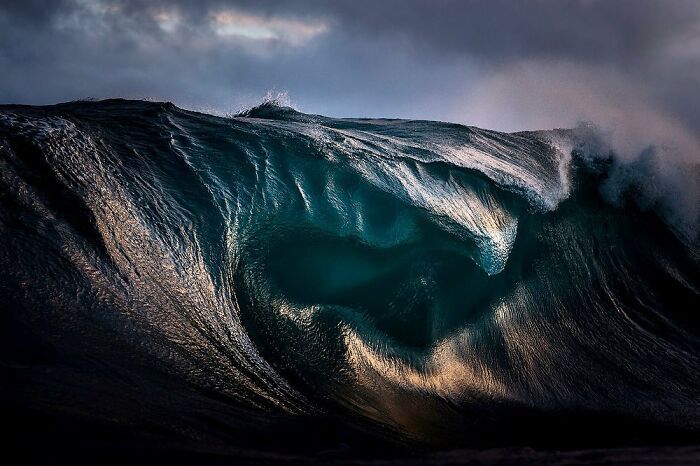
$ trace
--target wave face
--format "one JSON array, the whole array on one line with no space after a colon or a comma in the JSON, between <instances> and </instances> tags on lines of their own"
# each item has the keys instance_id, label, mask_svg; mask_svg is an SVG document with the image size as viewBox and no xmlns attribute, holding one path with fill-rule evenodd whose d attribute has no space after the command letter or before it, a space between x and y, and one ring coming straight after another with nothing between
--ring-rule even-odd
<instances>
[{"instance_id":1,"label":"wave face","mask_svg":"<svg viewBox=\"0 0 700 466\"><path fill-rule=\"evenodd\" d=\"M290 443L351 443L363 436L391 443L445 447L559 442L575 444L578 429L624 441L648 433L695 437L700 426L698 315L700 307L700 250L697 236L678 234L657 211L631 202L610 204L601 193L615 161L607 153L592 160L578 132L564 130L508 134L451 124L421 121L331 119L266 104L229 119L194 113L167 104L115 100L42 107L1 107L0 113L0 294L3 317L2 359L14 382L7 389L15 410L63 415L127 431L148 430L150 438L244 444L278 434Z\"/></svg>"}]
</instances>

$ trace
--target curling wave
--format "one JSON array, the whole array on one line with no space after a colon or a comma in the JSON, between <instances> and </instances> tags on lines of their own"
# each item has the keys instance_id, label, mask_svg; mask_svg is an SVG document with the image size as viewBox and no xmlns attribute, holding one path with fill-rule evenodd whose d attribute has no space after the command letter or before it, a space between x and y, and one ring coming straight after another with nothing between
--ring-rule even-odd
<instances>
[{"instance_id":1,"label":"curling wave","mask_svg":"<svg viewBox=\"0 0 700 466\"><path fill-rule=\"evenodd\" d=\"M301 113L268 103L227 119L182 110L170 104L113 100L42 107L0 107L0 294L8 342L19 327L41 347L49 345L52 362L5 342L4 358L31 375L13 385L13 398L28 405L55 403L73 413L92 405L92 416L121 426L155 424L188 438L230 443L222 430L263 437L273 428L290 436L298 422L330 417L339 425L398 442L416 441L424 445L494 445L568 438L561 426L593 425L606 435L635 438L630 425L662 427L693 436L700 426L697 311L700 307L700 258L696 219L681 233L653 206L623 201L640 195L638 188L619 188L615 204L605 197L617 166L612 153L599 150L593 157L588 132L563 130L507 134L453 124L420 121L334 119ZM51 389L77 376L63 399ZM45 378L40 368L54 363L60 369ZM91 402L96 388L110 403Z\"/></svg>"}]
</instances>

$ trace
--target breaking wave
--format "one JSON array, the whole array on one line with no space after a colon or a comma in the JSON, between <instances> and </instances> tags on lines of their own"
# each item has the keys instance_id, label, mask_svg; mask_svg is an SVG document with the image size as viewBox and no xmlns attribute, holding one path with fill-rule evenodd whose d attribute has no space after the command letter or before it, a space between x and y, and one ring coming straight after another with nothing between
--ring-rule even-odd
<instances>
[{"instance_id":1,"label":"breaking wave","mask_svg":"<svg viewBox=\"0 0 700 466\"><path fill-rule=\"evenodd\" d=\"M227 119L186 111L169 104L115 100L40 107L0 107L0 294L5 322L3 359L18 375L11 394L20 406L58 406L61 412L129 430L135 425L158 425L159 436L229 444L249 442L276 432L292 440L299 425L336 425L317 442L353 442L353 434L430 446L494 445L569 441L578 427L623 440L668 428L676 435L697 435L699 419L698 310L700 306L698 219L669 206L675 196L653 196L645 186L663 160L655 149L638 165L619 165L612 150L581 129L507 134L454 124L421 121L336 119L304 114L268 103ZM683 173L697 182L698 169L691 167ZM32 344L17 344L18 333Z\"/></svg>"}]
</instances>

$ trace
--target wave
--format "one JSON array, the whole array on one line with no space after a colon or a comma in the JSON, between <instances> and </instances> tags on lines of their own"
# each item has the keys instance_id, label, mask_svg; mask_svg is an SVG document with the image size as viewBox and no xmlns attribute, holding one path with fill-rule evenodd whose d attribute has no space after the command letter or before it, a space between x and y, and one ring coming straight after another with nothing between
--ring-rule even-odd
<instances>
[{"instance_id":1,"label":"wave","mask_svg":"<svg viewBox=\"0 0 700 466\"><path fill-rule=\"evenodd\" d=\"M0 107L0 293L5 321L4 363L36 375L16 384L13 395L27 405L55 403L78 417L81 408L54 394L56 384L89 400L97 387L110 401L93 400L91 416L123 426L154 424L190 439L223 441L219 424L249 440L282 431L291 439L298 424L331 417L338 426L375 437L430 446L495 445L557 441L572 442L561 426L594 426L599 435L628 440L658 430L692 438L699 429L698 310L700 306L700 243L692 210L669 208L670 196L650 196L642 185L659 161L622 166L589 128L507 134L454 124L403 120L333 119L267 103L227 119L191 112L163 103L113 100L40 107ZM18 328L36 344L31 351L16 343ZM43 368L55 364L57 375L43 379ZM167 379L169 398L157 396Z\"/></svg>"}]
</instances>

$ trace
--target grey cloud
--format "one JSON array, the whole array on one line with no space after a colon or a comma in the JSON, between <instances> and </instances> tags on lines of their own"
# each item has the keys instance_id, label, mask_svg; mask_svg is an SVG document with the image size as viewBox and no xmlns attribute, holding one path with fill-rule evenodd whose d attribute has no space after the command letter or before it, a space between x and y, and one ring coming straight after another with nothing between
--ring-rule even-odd
<instances>
[{"instance_id":1,"label":"grey cloud","mask_svg":"<svg viewBox=\"0 0 700 466\"><path fill-rule=\"evenodd\" d=\"M674 134L700 135L700 91L700 2L679 0L558 1L554 0L394 1L344 0L331 2L318 0L268 1L102 0L0 1L0 102L48 103L86 97L151 97L198 109L228 111L253 102L270 89L286 90L302 110L340 116L379 116L424 118L486 124L497 129L520 129L568 125L580 118L610 120L641 109L678 130Z\"/></svg>"},{"instance_id":2,"label":"grey cloud","mask_svg":"<svg viewBox=\"0 0 700 466\"><path fill-rule=\"evenodd\" d=\"M537 0L529 2L509 0L447 0L429 1L373 0L335 1L309 0L257 2L253 1L180 1L157 4L165 7L176 8L192 20L201 20L209 12L228 7L233 7L267 16L281 15L311 18L329 18L344 31L357 38L400 37L420 48L425 47L440 55L454 53L475 56L487 61L499 61L511 58L577 58L595 61L626 61L644 60L666 45L687 38L688 33L697 34L700 21L700 3L693 0L564 0ZM130 11L140 10L153 2L119 2L131 6Z\"/></svg>"}]
</instances>

